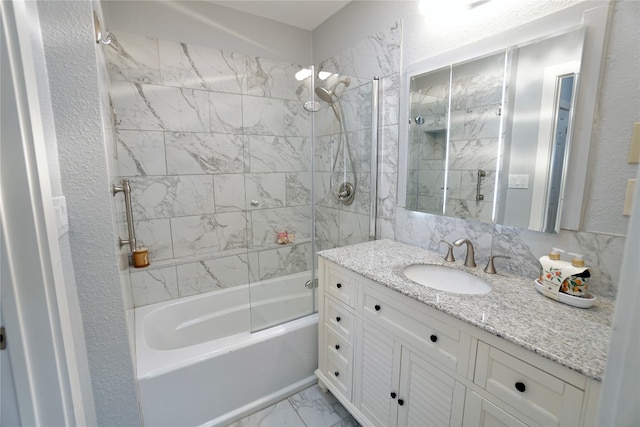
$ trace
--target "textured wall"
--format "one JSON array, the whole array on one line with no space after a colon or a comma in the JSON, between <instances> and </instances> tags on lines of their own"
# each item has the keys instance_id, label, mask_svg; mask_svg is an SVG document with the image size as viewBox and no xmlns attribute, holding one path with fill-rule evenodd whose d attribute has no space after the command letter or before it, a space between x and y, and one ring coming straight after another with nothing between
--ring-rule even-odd
<instances>
[{"instance_id":1,"label":"textured wall","mask_svg":"<svg viewBox=\"0 0 640 427\"><path fill-rule=\"evenodd\" d=\"M62 189L67 199L70 226L69 237L84 328L98 425L140 425L136 388L126 330L111 204L110 186L107 168L103 126L103 113L98 89L100 84L96 68L97 63L91 2L70 1L66 2L42 2L39 6L57 136Z\"/></svg>"}]
</instances>

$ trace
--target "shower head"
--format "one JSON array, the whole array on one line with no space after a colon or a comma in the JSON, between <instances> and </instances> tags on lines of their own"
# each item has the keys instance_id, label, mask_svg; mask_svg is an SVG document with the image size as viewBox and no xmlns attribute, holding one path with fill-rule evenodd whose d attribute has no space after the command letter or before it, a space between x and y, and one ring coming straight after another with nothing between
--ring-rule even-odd
<instances>
[{"instance_id":1,"label":"shower head","mask_svg":"<svg viewBox=\"0 0 640 427\"><path fill-rule=\"evenodd\" d=\"M334 92L338 85L342 83L346 86L349 86L350 82L349 77L344 79L340 80L334 84L328 89L321 87L316 87L315 92L318 97L330 105L338 121L341 122L341 115L335 102L333 98L334 96L339 100L338 95Z\"/></svg>"}]
</instances>

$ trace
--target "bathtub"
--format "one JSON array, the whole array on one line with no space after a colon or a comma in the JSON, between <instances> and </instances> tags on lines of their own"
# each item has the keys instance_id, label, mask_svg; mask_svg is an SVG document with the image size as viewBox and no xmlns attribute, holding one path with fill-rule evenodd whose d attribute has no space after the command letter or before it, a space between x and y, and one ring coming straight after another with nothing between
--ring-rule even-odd
<instances>
[{"instance_id":1,"label":"bathtub","mask_svg":"<svg viewBox=\"0 0 640 427\"><path fill-rule=\"evenodd\" d=\"M313 384L316 380L313 372L317 367L317 313L274 326L284 311L288 315L309 313L312 302L311 292L303 286L310 274L306 272L252 284L250 289L245 285L137 308L135 312L137 372L140 404L145 426L210 426L225 425L282 399ZM251 333L251 315L256 320L262 330ZM251 311L248 302L251 294L253 305Z\"/></svg>"}]
</instances>

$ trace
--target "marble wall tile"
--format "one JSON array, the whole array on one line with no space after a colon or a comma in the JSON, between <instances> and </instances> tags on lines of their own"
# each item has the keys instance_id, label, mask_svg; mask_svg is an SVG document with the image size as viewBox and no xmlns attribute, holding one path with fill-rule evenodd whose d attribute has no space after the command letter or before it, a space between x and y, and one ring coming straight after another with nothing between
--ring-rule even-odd
<instances>
[{"instance_id":1,"label":"marble wall tile","mask_svg":"<svg viewBox=\"0 0 640 427\"><path fill-rule=\"evenodd\" d=\"M248 283L248 263L246 255L238 255L236 256L219 258L180 265L177 266L177 272L179 291L180 297L188 296L225 288L246 284Z\"/></svg>"},{"instance_id":2,"label":"marble wall tile","mask_svg":"<svg viewBox=\"0 0 640 427\"><path fill-rule=\"evenodd\" d=\"M398 174L398 163L399 141L399 130L398 125L393 125L389 126L383 126L381 134L382 144L378 158L378 173L387 173Z\"/></svg>"},{"instance_id":3,"label":"marble wall tile","mask_svg":"<svg viewBox=\"0 0 640 427\"><path fill-rule=\"evenodd\" d=\"M338 245L340 230L340 215L338 210L332 208L320 206L316 206L315 213L316 238L320 241L331 242L334 246Z\"/></svg>"},{"instance_id":4,"label":"marble wall tile","mask_svg":"<svg viewBox=\"0 0 640 427\"><path fill-rule=\"evenodd\" d=\"M482 201L468 200L456 198L450 198L448 196L445 208L445 215L452 217L484 222L488 223L492 223L492 202Z\"/></svg>"},{"instance_id":5,"label":"marble wall tile","mask_svg":"<svg viewBox=\"0 0 640 427\"><path fill-rule=\"evenodd\" d=\"M264 280L281 276L310 270L312 261L311 244L306 242L306 244L284 245L276 249L259 251L260 276L260 280Z\"/></svg>"},{"instance_id":6,"label":"marble wall tile","mask_svg":"<svg viewBox=\"0 0 640 427\"><path fill-rule=\"evenodd\" d=\"M339 226L340 233L338 242L340 246L350 245L365 242L369 240L369 216L350 212L340 211L339 214L340 228Z\"/></svg>"},{"instance_id":7,"label":"marble wall tile","mask_svg":"<svg viewBox=\"0 0 640 427\"><path fill-rule=\"evenodd\" d=\"M247 218L245 213L225 213L171 218L171 227L174 253L174 257L192 256L201 254L243 248L247 248Z\"/></svg>"},{"instance_id":8,"label":"marble wall tile","mask_svg":"<svg viewBox=\"0 0 640 427\"><path fill-rule=\"evenodd\" d=\"M286 206L308 206L311 210L311 199L312 177L311 172L291 172L286 174Z\"/></svg>"},{"instance_id":9,"label":"marble wall tile","mask_svg":"<svg viewBox=\"0 0 640 427\"><path fill-rule=\"evenodd\" d=\"M284 104L284 135L291 136L306 136L311 134L311 113L303 108L304 105L304 101L286 101Z\"/></svg>"},{"instance_id":10,"label":"marble wall tile","mask_svg":"<svg viewBox=\"0 0 640 427\"><path fill-rule=\"evenodd\" d=\"M243 96L242 120L245 134L256 135L265 135L282 136L286 135L285 130L285 113L287 104L286 100L271 98L266 98L251 96Z\"/></svg>"},{"instance_id":11,"label":"marble wall tile","mask_svg":"<svg viewBox=\"0 0 640 427\"><path fill-rule=\"evenodd\" d=\"M134 306L137 307L176 298L179 296L176 270L175 266L161 268L149 269L132 271L130 275L133 294Z\"/></svg>"},{"instance_id":12,"label":"marble wall tile","mask_svg":"<svg viewBox=\"0 0 640 427\"><path fill-rule=\"evenodd\" d=\"M300 242L311 238L311 213L309 207L287 207L283 208L256 210L250 213L252 238L251 239L251 248L269 247L275 245L277 240L277 233L280 231L286 231L296 233L296 241Z\"/></svg>"},{"instance_id":13,"label":"marble wall tile","mask_svg":"<svg viewBox=\"0 0 640 427\"><path fill-rule=\"evenodd\" d=\"M153 219L210 213L214 211L213 188L213 180L212 176L183 175L183 176L145 177L131 178L132 198L132 209L136 219Z\"/></svg>"},{"instance_id":14,"label":"marble wall tile","mask_svg":"<svg viewBox=\"0 0 640 427\"><path fill-rule=\"evenodd\" d=\"M214 133L226 133L239 134L243 133L243 96L232 93L210 92L208 94L210 113L210 131Z\"/></svg>"},{"instance_id":15,"label":"marble wall tile","mask_svg":"<svg viewBox=\"0 0 640 427\"><path fill-rule=\"evenodd\" d=\"M184 175L226 173L244 173L244 143L242 135L198 133L180 133L166 132L165 137L167 160L167 170L170 175Z\"/></svg>"},{"instance_id":16,"label":"marble wall tile","mask_svg":"<svg viewBox=\"0 0 640 427\"><path fill-rule=\"evenodd\" d=\"M251 172L296 172L309 171L311 168L311 138L299 137L265 136L266 135L248 135L247 140L249 151L249 167Z\"/></svg>"},{"instance_id":17,"label":"marble wall tile","mask_svg":"<svg viewBox=\"0 0 640 427\"><path fill-rule=\"evenodd\" d=\"M455 169L478 170L478 169L489 170L496 170L498 149L498 137L494 138L461 140L452 140L449 145L450 151L450 162L449 167Z\"/></svg>"},{"instance_id":18,"label":"marble wall tile","mask_svg":"<svg viewBox=\"0 0 640 427\"><path fill-rule=\"evenodd\" d=\"M111 92L113 104L122 122L117 129L157 130L203 132L209 131L209 108L208 93L204 91L128 82L112 82Z\"/></svg>"},{"instance_id":19,"label":"marble wall tile","mask_svg":"<svg viewBox=\"0 0 640 427\"><path fill-rule=\"evenodd\" d=\"M400 73L400 58L401 28L400 23L396 23L391 27L368 37L357 43L352 47L331 58L321 62L319 69L334 72L338 70L345 75L354 76L363 79L370 79L376 76L385 76Z\"/></svg>"},{"instance_id":20,"label":"marble wall tile","mask_svg":"<svg viewBox=\"0 0 640 427\"><path fill-rule=\"evenodd\" d=\"M462 110L451 110L450 140L461 140L495 138L499 137L500 123L500 116L497 114L499 110L499 104L494 104L477 107L472 107Z\"/></svg>"},{"instance_id":21,"label":"marble wall tile","mask_svg":"<svg viewBox=\"0 0 640 427\"><path fill-rule=\"evenodd\" d=\"M392 174L381 174L379 181L377 198L378 196L377 205L377 217L391 219L394 217L397 203L397 176Z\"/></svg>"},{"instance_id":22,"label":"marble wall tile","mask_svg":"<svg viewBox=\"0 0 640 427\"><path fill-rule=\"evenodd\" d=\"M539 275L539 257L548 254L551 247L558 247L570 252L582 253L585 257L585 264L590 267L592 276L590 286L594 294L609 297L615 299L619 277L619 270L624 249L625 237L585 232L574 232L563 230L558 234L537 232L504 226L496 225L494 241L494 254L509 254L513 258L502 263L502 268L513 273L531 277L532 281ZM564 260L570 260L570 256L566 256Z\"/></svg>"},{"instance_id":23,"label":"marble wall tile","mask_svg":"<svg viewBox=\"0 0 640 427\"><path fill-rule=\"evenodd\" d=\"M134 222L137 241L139 246L144 246L148 248L150 262L169 259L173 258L173 247L172 243L170 219L166 218L165 219L143 220Z\"/></svg>"},{"instance_id":24,"label":"marble wall tile","mask_svg":"<svg viewBox=\"0 0 640 427\"><path fill-rule=\"evenodd\" d=\"M390 219L388 218L377 218L376 223L376 239L385 239L396 240L395 218Z\"/></svg>"},{"instance_id":25,"label":"marble wall tile","mask_svg":"<svg viewBox=\"0 0 640 427\"><path fill-rule=\"evenodd\" d=\"M246 210L245 195L245 179L243 174L218 174L214 176L214 188L215 210L217 213L228 212L237 212Z\"/></svg>"},{"instance_id":26,"label":"marble wall tile","mask_svg":"<svg viewBox=\"0 0 640 427\"><path fill-rule=\"evenodd\" d=\"M360 130L365 129L370 130L372 121L372 83L368 82L362 85L348 88L341 93L341 102L345 125L348 130Z\"/></svg>"},{"instance_id":27,"label":"marble wall tile","mask_svg":"<svg viewBox=\"0 0 640 427\"><path fill-rule=\"evenodd\" d=\"M249 95L256 96L294 100L303 100L308 98L310 93L309 84L309 79L301 82L296 80L295 75L302 67L298 65L290 64L264 58L247 58L247 88L245 94Z\"/></svg>"},{"instance_id":28,"label":"marble wall tile","mask_svg":"<svg viewBox=\"0 0 640 427\"><path fill-rule=\"evenodd\" d=\"M379 101L381 105L380 124L384 126L394 125L399 123L400 99L400 74L394 74L380 79L380 84L382 92Z\"/></svg>"},{"instance_id":29,"label":"marble wall tile","mask_svg":"<svg viewBox=\"0 0 640 427\"><path fill-rule=\"evenodd\" d=\"M241 94L244 86L246 70L246 56L241 54L168 41L159 40L159 60L162 79L165 85L171 86L229 93Z\"/></svg>"},{"instance_id":30,"label":"marble wall tile","mask_svg":"<svg viewBox=\"0 0 640 427\"><path fill-rule=\"evenodd\" d=\"M160 72L158 54L158 39L135 34L117 31L111 33L112 41L106 48L106 56L108 61L109 75L111 81L125 81L152 84L156 84L160 83Z\"/></svg>"},{"instance_id":31,"label":"marble wall tile","mask_svg":"<svg viewBox=\"0 0 640 427\"><path fill-rule=\"evenodd\" d=\"M259 210L263 209L284 207L286 203L286 175L283 173L269 173L253 174L245 174L246 202L247 210ZM252 200L258 201L259 205L255 207L250 204Z\"/></svg>"},{"instance_id":32,"label":"marble wall tile","mask_svg":"<svg viewBox=\"0 0 640 427\"><path fill-rule=\"evenodd\" d=\"M146 131L124 130L121 129L116 132L117 142L118 163L121 176L129 176L166 175L167 171L164 143L164 136L162 131Z\"/></svg>"}]
</instances>

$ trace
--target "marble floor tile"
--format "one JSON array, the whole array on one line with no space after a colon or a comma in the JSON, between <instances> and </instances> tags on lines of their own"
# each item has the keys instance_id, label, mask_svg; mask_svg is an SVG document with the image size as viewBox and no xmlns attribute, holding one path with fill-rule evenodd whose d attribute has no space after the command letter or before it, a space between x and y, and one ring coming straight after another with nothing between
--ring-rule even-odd
<instances>
[{"instance_id":1,"label":"marble floor tile","mask_svg":"<svg viewBox=\"0 0 640 427\"><path fill-rule=\"evenodd\" d=\"M227 427L305 427L304 423L287 399L282 401L242 419Z\"/></svg>"},{"instance_id":2,"label":"marble floor tile","mask_svg":"<svg viewBox=\"0 0 640 427\"><path fill-rule=\"evenodd\" d=\"M323 393L316 384L269 407L248 416L228 426L229 427L349 427L360 427L360 425L330 392Z\"/></svg>"},{"instance_id":3,"label":"marble floor tile","mask_svg":"<svg viewBox=\"0 0 640 427\"><path fill-rule=\"evenodd\" d=\"M339 422L349 414L346 410L330 392L323 393L317 385L306 389L288 399L307 427L329 427Z\"/></svg>"}]
</instances>

